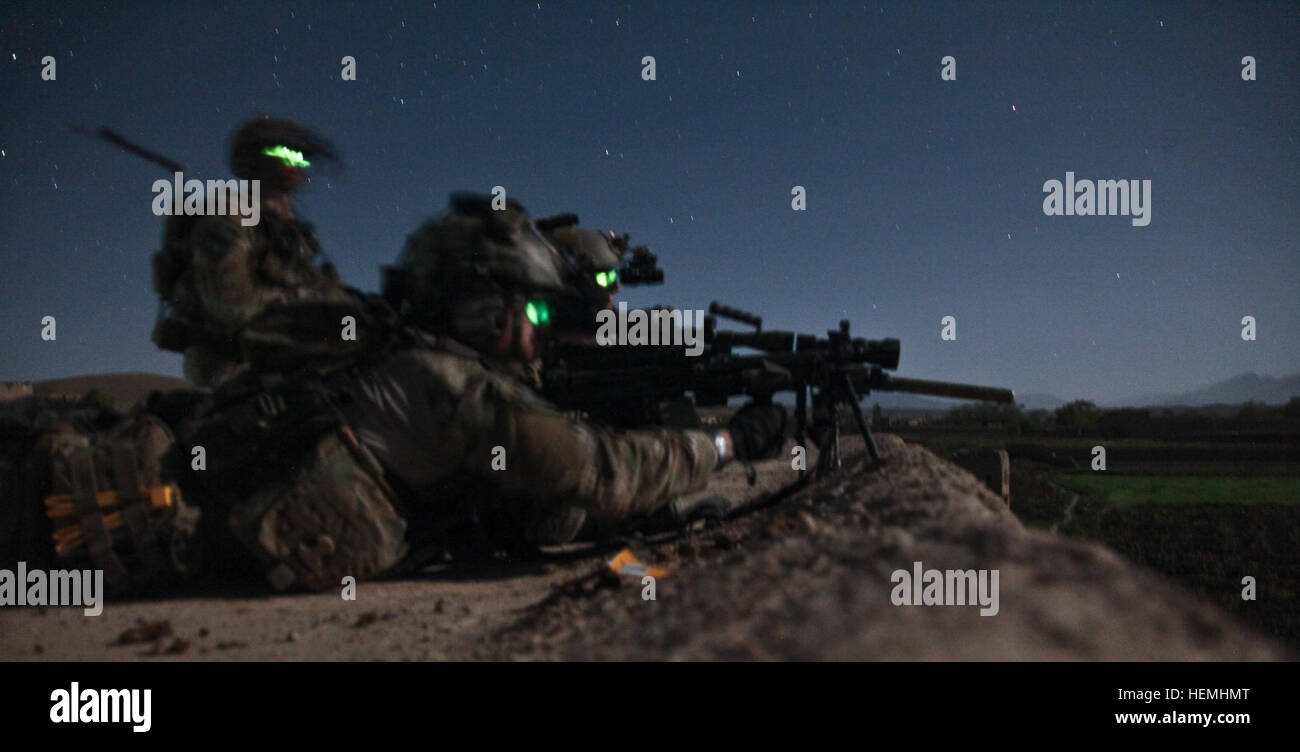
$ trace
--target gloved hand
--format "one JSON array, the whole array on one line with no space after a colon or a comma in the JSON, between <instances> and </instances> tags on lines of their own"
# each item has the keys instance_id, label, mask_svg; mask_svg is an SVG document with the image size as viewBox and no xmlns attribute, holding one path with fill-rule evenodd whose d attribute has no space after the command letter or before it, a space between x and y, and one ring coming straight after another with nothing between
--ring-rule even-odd
<instances>
[{"instance_id":1,"label":"gloved hand","mask_svg":"<svg viewBox=\"0 0 1300 752\"><path fill-rule=\"evenodd\" d=\"M785 408L777 405L756 405L751 403L740 410L733 416L727 427L732 437L733 449L737 459L743 462L748 462L776 456L784 444L787 415Z\"/></svg>"}]
</instances>

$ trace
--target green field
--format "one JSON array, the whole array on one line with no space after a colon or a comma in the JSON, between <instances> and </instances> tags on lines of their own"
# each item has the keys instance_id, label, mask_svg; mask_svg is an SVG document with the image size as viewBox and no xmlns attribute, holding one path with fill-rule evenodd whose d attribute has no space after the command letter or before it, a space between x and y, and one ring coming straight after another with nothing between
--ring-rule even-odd
<instances>
[{"instance_id":1,"label":"green field","mask_svg":"<svg viewBox=\"0 0 1300 752\"><path fill-rule=\"evenodd\" d=\"M1213 475L1132 475L1089 472L1055 473L1052 480L1069 490L1117 504L1161 503L1168 504L1209 503L1236 503L1251 504L1260 503L1293 504L1300 503L1300 476L1278 476L1256 475L1231 476Z\"/></svg>"},{"instance_id":2,"label":"green field","mask_svg":"<svg viewBox=\"0 0 1300 752\"><path fill-rule=\"evenodd\" d=\"M1115 462L1108 459L1106 475L1171 475L1196 476L1300 476L1300 462L1270 461L1154 461Z\"/></svg>"},{"instance_id":3,"label":"green field","mask_svg":"<svg viewBox=\"0 0 1300 752\"><path fill-rule=\"evenodd\" d=\"M1106 448L1108 471L1138 473L1149 472L1168 473L1176 464L1187 474L1212 474L1218 472L1283 475L1300 474L1300 443L1284 441L1254 441L1246 439L1215 441L1183 441L1144 439L1105 439L1094 437L1070 437L1048 436L1014 437L975 433L948 433L900 430L897 434L906 441L922 444L942 456L962 447L991 447L1007 449L1012 457L1032 458L1054 452L1058 457L1071 459L1081 468L1089 467L1093 458L1092 447L1101 446Z\"/></svg>"}]
</instances>

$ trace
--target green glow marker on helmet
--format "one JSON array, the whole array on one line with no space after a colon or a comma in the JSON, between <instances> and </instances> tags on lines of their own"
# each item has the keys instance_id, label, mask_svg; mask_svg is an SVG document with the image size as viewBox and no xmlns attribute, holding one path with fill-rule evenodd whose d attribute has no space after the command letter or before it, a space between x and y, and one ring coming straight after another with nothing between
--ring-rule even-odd
<instances>
[{"instance_id":1,"label":"green glow marker on helmet","mask_svg":"<svg viewBox=\"0 0 1300 752\"><path fill-rule=\"evenodd\" d=\"M534 326L541 327L549 326L551 319L551 311L549 305L544 301L539 300L526 302L525 311L528 319Z\"/></svg>"},{"instance_id":2,"label":"green glow marker on helmet","mask_svg":"<svg viewBox=\"0 0 1300 752\"><path fill-rule=\"evenodd\" d=\"M610 270L596 273L595 278L596 282L600 287L605 288L613 286L617 281L617 270Z\"/></svg>"},{"instance_id":3,"label":"green glow marker on helmet","mask_svg":"<svg viewBox=\"0 0 1300 752\"><path fill-rule=\"evenodd\" d=\"M266 155L281 160L286 166L304 168L310 166L310 162L305 159L302 152L295 150L283 145L276 145L278 146L268 147L262 152Z\"/></svg>"}]
</instances>

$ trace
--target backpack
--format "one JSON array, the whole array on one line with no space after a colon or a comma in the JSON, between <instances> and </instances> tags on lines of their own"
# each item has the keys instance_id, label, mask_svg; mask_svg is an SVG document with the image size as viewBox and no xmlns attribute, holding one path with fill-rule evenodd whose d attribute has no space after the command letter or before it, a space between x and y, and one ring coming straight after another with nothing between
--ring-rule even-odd
<instances>
[{"instance_id":1,"label":"backpack","mask_svg":"<svg viewBox=\"0 0 1300 752\"><path fill-rule=\"evenodd\" d=\"M407 555L405 515L377 460L357 440L334 407L338 396L325 389L319 377L301 376L270 387L250 378L231 383L216 395L187 391L151 395L148 406L125 415L91 401L38 397L0 404L0 568L14 570L21 560L31 569L102 569L107 587L120 594L188 581L204 573L239 577L259 568L275 588L321 590L338 586L346 575L362 580L390 571Z\"/></svg>"},{"instance_id":2,"label":"backpack","mask_svg":"<svg viewBox=\"0 0 1300 752\"><path fill-rule=\"evenodd\" d=\"M160 308L152 336L153 342L163 349L181 353L200 336L200 327L197 318L201 310L193 285L193 278L190 265L191 257L190 236L199 217L177 214L168 217L164 225L163 248L153 255L151 263L153 289L160 299Z\"/></svg>"},{"instance_id":3,"label":"backpack","mask_svg":"<svg viewBox=\"0 0 1300 752\"><path fill-rule=\"evenodd\" d=\"M119 593L176 582L194 575L202 563L197 538L198 510L184 498L177 483L164 480L176 440L169 426L158 417L138 409L127 416L87 399L75 400L43 396L5 405L0 425L0 563L7 567L24 560L33 568L102 569L106 585Z\"/></svg>"}]
</instances>

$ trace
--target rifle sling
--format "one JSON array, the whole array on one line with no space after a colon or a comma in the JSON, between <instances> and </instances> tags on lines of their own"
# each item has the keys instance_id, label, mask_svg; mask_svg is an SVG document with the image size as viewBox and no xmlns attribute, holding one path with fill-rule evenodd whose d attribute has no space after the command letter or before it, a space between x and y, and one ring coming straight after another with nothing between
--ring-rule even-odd
<instances>
[{"instance_id":1,"label":"rifle sling","mask_svg":"<svg viewBox=\"0 0 1300 752\"><path fill-rule=\"evenodd\" d=\"M121 441L113 443L114 478L124 519L136 551L148 572L160 571L165 565L145 505L145 500L142 495L135 448Z\"/></svg>"},{"instance_id":2,"label":"rifle sling","mask_svg":"<svg viewBox=\"0 0 1300 752\"><path fill-rule=\"evenodd\" d=\"M114 550L98 502L91 447L77 447L70 456L73 497L83 535L93 562L105 570L105 574L109 581L117 582L125 579L126 571Z\"/></svg>"}]
</instances>

